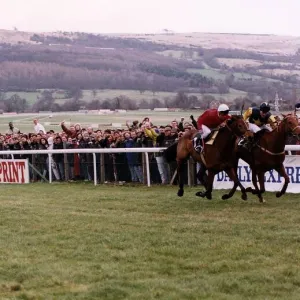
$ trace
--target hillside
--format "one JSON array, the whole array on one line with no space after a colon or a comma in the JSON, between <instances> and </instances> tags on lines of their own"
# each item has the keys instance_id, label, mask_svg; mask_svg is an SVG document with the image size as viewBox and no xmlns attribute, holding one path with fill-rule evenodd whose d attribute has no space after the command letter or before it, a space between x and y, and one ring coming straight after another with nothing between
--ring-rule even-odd
<instances>
[{"instance_id":1,"label":"hillside","mask_svg":"<svg viewBox=\"0 0 300 300\"><path fill-rule=\"evenodd\" d=\"M244 34L226 33L204 33L194 32L192 33L182 33L160 34L111 34L106 36L113 37L128 38L148 41L163 44L186 47L201 47L209 49L219 48L230 49L237 49L259 53L278 55L294 55L300 47L300 37L289 36L267 35ZM12 44L25 43L35 43L30 39L34 33L27 32L13 31L0 29L0 43L8 43ZM79 33L57 32L52 33L41 33L45 35L55 37L67 37L71 39L77 38L80 34Z\"/></svg>"},{"instance_id":2,"label":"hillside","mask_svg":"<svg viewBox=\"0 0 300 300\"><path fill-rule=\"evenodd\" d=\"M296 100L297 94L295 90L300 80L300 38L268 35L217 34L201 33L146 35L99 35L84 33L34 33L0 30L0 108L9 111L19 108L22 100L22 110L73 109L84 106L95 108L104 106L113 108L120 107L125 103L126 108L162 106L171 106L188 107L199 106L204 108L214 101L226 101L232 105L239 106L242 99L250 104L257 101L274 99L276 91L286 102L282 104L288 107ZM108 91L113 89L114 93Z\"/></svg>"},{"instance_id":3,"label":"hillside","mask_svg":"<svg viewBox=\"0 0 300 300\"><path fill-rule=\"evenodd\" d=\"M236 49L248 51L252 51L257 53L277 55L294 55L300 47L300 37L287 36L269 35L240 34L228 33L198 33L193 33L162 34L124 34L114 35L112 36L127 38L134 38L141 39L153 42L186 47L201 47L209 49L219 48L230 49Z\"/></svg>"}]
</instances>

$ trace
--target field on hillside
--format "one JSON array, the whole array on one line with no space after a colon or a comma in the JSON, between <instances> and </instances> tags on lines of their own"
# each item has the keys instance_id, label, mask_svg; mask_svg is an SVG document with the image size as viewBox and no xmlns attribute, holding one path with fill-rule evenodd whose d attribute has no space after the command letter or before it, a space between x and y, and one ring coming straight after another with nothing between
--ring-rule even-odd
<instances>
[{"instance_id":1,"label":"field on hillside","mask_svg":"<svg viewBox=\"0 0 300 300\"><path fill-rule=\"evenodd\" d=\"M142 93L137 90L97 90L95 97L92 90L83 90L83 95L81 100L85 102L90 102L94 100L102 100L111 99L115 98L119 96L125 96L131 99L139 102L143 100L150 101L153 99L157 99L163 101L168 98L170 99L175 97L177 93L173 92L155 92L155 94L151 91L145 91ZM14 93L27 100L29 105L33 105L37 101L37 97L41 95L42 90L36 92L9 92L5 93L5 97L9 99ZM189 69L190 72L195 72L203 74L204 76L213 77L216 79L221 79L226 77L226 74L222 74L218 71L203 69ZM241 91L232 90L227 94L210 94L217 99L221 98L229 100L242 96L246 95L246 93ZM62 104L67 100L62 93L53 92L53 97L56 99L55 102ZM208 94L192 93L185 93L190 96L195 95L199 99Z\"/></svg>"},{"instance_id":2,"label":"field on hillside","mask_svg":"<svg viewBox=\"0 0 300 300\"><path fill-rule=\"evenodd\" d=\"M235 67L240 66L238 67L253 66L258 66L262 65L263 62L251 59L247 59L229 58L219 58L217 59L219 63L226 65L230 67Z\"/></svg>"},{"instance_id":3,"label":"field on hillside","mask_svg":"<svg viewBox=\"0 0 300 300\"><path fill-rule=\"evenodd\" d=\"M273 194L267 193L268 202L262 205L253 197L247 202L240 200L239 195L231 201L220 201L221 192L214 192L214 200L203 200L194 196L197 189L188 187L183 198L176 197L176 187L134 187L94 186L90 184L30 184L21 186L2 185L0 197L0 265L0 299L190 299L299 299L300 289L299 263L300 259L299 240L300 221L299 216L300 203L297 195L285 195L283 199L277 199Z\"/></svg>"},{"instance_id":4,"label":"field on hillside","mask_svg":"<svg viewBox=\"0 0 300 300\"><path fill-rule=\"evenodd\" d=\"M52 115L46 114L30 114L8 115L0 115L0 132L5 132L8 128L8 122L13 121L14 125L23 132L32 132L33 128L33 119L38 118L41 124L45 126L46 130L52 129L56 131L61 130L60 125L62 121L66 121L66 125L78 123L84 126L92 126L95 128L109 128L113 127L118 128L126 128L126 121L133 122L131 121L137 120L141 121L146 117L150 117L151 121L156 125L166 125L175 119L179 122L181 117L184 117L186 121L190 122L190 115L192 114L196 119L202 112L198 110L192 110L190 111L167 112L145 111L129 111L125 113L104 114L102 115L77 113L53 113Z\"/></svg>"},{"instance_id":5,"label":"field on hillside","mask_svg":"<svg viewBox=\"0 0 300 300\"><path fill-rule=\"evenodd\" d=\"M197 73L207 77L212 78L216 80L225 80L226 76L228 76L228 74L233 74L236 79L242 80L246 80L250 79L255 80L264 80L274 82L282 82L279 80L270 78L241 72L236 72L230 73L216 69L201 69L191 68L187 70L187 71L191 73ZM248 93L242 91L234 90L236 92L232 92L232 88L229 94L224 94L224 98L229 100L230 99L232 100L237 97L243 96L244 96ZM270 75L266 71L265 75ZM294 72L298 72L300 71L296 71ZM236 94L240 95L236 96ZM272 73L275 74L276 72ZM264 69L262 72L263 73ZM213 95L215 94L210 94Z\"/></svg>"},{"instance_id":6,"label":"field on hillside","mask_svg":"<svg viewBox=\"0 0 300 300\"><path fill-rule=\"evenodd\" d=\"M161 34L110 34L110 36L114 36L126 38L135 38L152 41L153 42L188 47L192 46L197 48L197 46L210 49L216 48L239 49L270 54L289 54L287 55L295 54L300 45L300 38L292 36L266 35L245 34L225 33L210 33L195 32L191 33L183 33Z\"/></svg>"}]
</instances>

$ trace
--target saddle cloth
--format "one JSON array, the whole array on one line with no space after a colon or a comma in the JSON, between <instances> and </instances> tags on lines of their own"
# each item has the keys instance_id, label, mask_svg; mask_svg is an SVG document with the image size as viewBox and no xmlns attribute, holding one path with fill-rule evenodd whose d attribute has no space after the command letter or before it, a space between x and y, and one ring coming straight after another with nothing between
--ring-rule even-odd
<instances>
[{"instance_id":1,"label":"saddle cloth","mask_svg":"<svg viewBox=\"0 0 300 300\"><path fill-rule=\"evenodd\" d=\"M216 137L217 137L217 136L219 132L219 130L216 130L212 132L205 140L205 144L209 145L213 145Z\"/></svg>"}]
</instances>

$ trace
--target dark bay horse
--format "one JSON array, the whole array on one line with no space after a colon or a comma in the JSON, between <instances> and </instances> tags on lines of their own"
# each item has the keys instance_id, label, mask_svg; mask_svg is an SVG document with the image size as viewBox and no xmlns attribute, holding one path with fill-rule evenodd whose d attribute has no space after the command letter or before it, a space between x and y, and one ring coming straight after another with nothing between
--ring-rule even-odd
<instances>
[{"instance_id":1,"label":"dark bay horse","mask_svg":"<svg viewBox=\"0 0 300 300\"><path fill-rule=\"evenodd\" d=\"M285 152L284 150L288 136L292 135L298 138L300 135L300 127L298 123L298 119L292 114L287 115L283 115L283 119L273 131L260 132L256 133L258 137L251 151L247 150L246 148L237 146L236 154L236 173L237 171L238 161L240 158L249 164L252 171L252 183L255 189L247 188L246 190L256 194L261 202L264 202L262 195L265 191L264 176L267 171L276 170L282 178L284 176L284 184L281 190L276 193L276 197L281 197L285 192L290 181L283 164L285 157ZM227 199L233 196L239 184L235 183L229 194L223 196ZM260 188L258 187L257 178L259 182Z\"/></svg>"},{"instance_id":2,"label":"dark bay horse","mask_svg":"<svg viewBox=\"0 0 300 300\"><path fill-rule=\"evenodd\" d=\"M192 156L194 160L199 162L206 168L201 168L197 176L199 180L203 181L205 192L197 192L196 195L202 197L207 197L207 199L212 199L212 195L213 183L215 175L222 171L225 171L231 180L240 187L242 193L242 197L245 201L248 198L245 190L241 184L235 172L235 155L234 150L236 139L246 133L247 129L247 125L241 116L232 116L232 118L226 121L223 126L220 126L219 131L212 145L206 144L205 143L203 152L200 154L195 151L193 146L192 139L198 131L195 129L191 130L183 135L178 141L178 143L173 145L166 149L164 155L167 161L172 161L172 158L176 157L177 165L177 171L179 183L179 189L177 195L181 197L184 193L184 164L189 157ZM209 171L205 180L201 180L206 170Z\"/></svg>"}]
</instances>

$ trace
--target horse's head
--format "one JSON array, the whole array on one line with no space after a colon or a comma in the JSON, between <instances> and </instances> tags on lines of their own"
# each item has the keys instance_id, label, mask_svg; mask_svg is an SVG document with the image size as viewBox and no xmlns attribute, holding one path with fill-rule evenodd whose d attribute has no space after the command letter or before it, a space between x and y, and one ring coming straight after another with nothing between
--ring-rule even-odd
<instances>
[{"instance_id":1,"label":"horse's head","mask_svg":"<svg viewBox=\"0 0 300 300\"><path fill-rule=\"evenodd\" d=\"M295 137L300 138L300 128L299 124L298 119L295 115L291 114L287 114L289 115L283 115L283 117L284 117L279 126L281 126L285 132L286 133Z\"/></svg>"},{"instance_id":2,"label":"horse's head","mask_svg":"<svg viewBox=\"0 0 300 300\"><path fill-rule=\"evenodd\" d=\"M242 116L238 115L235 115L226 121L226 124L234 134L238 136L242 136L246 133L248 129L247 125Z\"/></svg>"}]
</instances>

